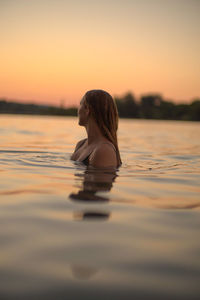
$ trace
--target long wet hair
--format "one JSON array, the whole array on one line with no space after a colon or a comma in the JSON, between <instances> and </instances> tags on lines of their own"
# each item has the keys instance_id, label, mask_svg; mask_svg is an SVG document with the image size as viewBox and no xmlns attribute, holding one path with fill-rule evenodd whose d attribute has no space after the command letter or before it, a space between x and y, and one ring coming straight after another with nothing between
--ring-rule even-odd
<instances>
[{"instance_id":1,"label":"long wet hair","mask_svg":"<svg viewBox=\"0 0 200 300\"><path fill-rule=\"evenodd\" d=\"M100 129L103 135L104 136L113 144L116 150L117 160L117 164L119 167L122 163L119 151L118 144L117 136L118 122L118 113L116 105L111 95L105 91L103 90L91 90L86 92L85 96L85 100L93 117Z\"/></svg>"}]
</instances>

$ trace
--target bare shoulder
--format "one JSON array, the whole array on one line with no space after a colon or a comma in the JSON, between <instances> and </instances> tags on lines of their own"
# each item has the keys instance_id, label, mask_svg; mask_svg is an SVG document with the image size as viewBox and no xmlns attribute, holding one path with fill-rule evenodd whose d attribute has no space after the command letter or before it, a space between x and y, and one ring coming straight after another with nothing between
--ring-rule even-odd
<instances>
[{"instance_id":1,"label":"bare shoulder","mask_svg":"<svg viewBox=\"0 0 200 300\"><path fill-rule=\"evenodd\" d=\"M83 139L79 141L78 141L75 148L75 152L86 140L87 139Z\"/></svg>"},{"instance_id":2,"label":"bare shoulder","mask_svg":"<svg viewBox=\"0 0 200 300\"><path fill-rule=\"evenodd\" d=\"M71 159L74 160L76 159L76 152L80 147L86 140L87 139L83 139L81 140L76 144L75 149L72 155L71 154Z\"/></svg>"},{"instance_id":3,"label":"bare shoulder","mask_svg":"<svg viewBox=\"0 0 200 300\"><path fill-rule=\"evenodd\" d=\"M94 166L95 167L111 167L109 166L116 167L117 165L117 163L116 152L112 144L104 143L102 143L97 146L93 152L90 157L90 165Z\"/></svg>"}]
</instances>

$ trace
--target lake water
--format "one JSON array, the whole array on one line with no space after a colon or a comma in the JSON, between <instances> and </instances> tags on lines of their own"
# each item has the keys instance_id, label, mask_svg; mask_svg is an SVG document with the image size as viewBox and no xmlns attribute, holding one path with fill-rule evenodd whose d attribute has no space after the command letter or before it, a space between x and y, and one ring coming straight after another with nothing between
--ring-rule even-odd
<instances>
[{"instance_id":1,"label":"lake water","mask_svg":"<svg viewBox=\"0 0 200 300\"><path fill-rule=\"evenodd\" d=\"M148 299L200 299L200 137L200 123L189 122L141 120L120 120L118 138L123 164L117 172L107 171L92 171L80 163L75 163L69 159L77 141L85 137L85 130L77 125L77 118L65 117L0 115L0 292L0 299L38 299Z\"/></svg>"}]
</instances>

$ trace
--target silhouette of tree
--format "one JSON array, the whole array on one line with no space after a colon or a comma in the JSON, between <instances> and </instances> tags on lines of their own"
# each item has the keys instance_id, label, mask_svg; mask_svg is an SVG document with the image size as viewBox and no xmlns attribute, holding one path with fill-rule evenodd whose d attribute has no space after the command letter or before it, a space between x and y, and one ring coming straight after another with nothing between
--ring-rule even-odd
<instances>
[{"instance_id":1,"label":"silhouette of tree","mask_svg":"<svg viewBox=\"0 0 200 300\"><path fill-rule=\"evenodd\" d=\"M161 101L160 108L160 119L164 119L168 120L172 119L171 120L175 118L175 104L171 102L167 101Z\"/></svg>"},{"instance_id":2,"label":"silhouette of tree","mask_svg":"<svg viewBox=\"0 0 200 300\"><path fill-rule=\"evenodd\" d=\"M196 121L200 121L200 99L197 99L195 100L190 104L189 109L189 120Z\"/></svg>"},{"instance_id":3,"label":"silhouette of tree","mask_svg":"<svg viewBox=\"0 0 200 300\"><path fill-rule=\"evenodd\" d=\"M158 119L160 118L160 107L162 100L161 96L159 95L147 95L141 97L140 106L140 116L143 118L149 119L153 118Z\"/></svg>"},{"instance_id":4,"label":"silhouette of tree","mask_svg":"<svg viewBox=\"0 0 200 300\"><path fill-rule=\"evenodd\" d=\"M115 99L117 106L119 114L120 117L131 118L136 118L140 115L138 115L139 110L138 105L136 102L134 97L132 93L128 92L128 93L124 95L125 96L120 99L121 98L115 98Z\"/></svg>"}]
</instances>

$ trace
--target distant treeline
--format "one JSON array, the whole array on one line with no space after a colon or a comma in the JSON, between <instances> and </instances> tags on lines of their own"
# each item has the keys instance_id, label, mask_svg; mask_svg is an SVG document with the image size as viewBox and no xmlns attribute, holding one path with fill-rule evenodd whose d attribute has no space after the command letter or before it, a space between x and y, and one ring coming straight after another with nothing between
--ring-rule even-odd
<instances>
[{"instance_id":1,"label":"distant treeline","mask_svg":"<svg viewBox=\"0 0 200 300\"><path fill-rule=\"evenodd\" d=\"M200 99L195 99L192 103L188 104L176 104L173 102L164 100L160 95L154 94L150 94L142 97L137 102L132 93L128 93L122 97L115 97L115 99L119 114L119 117L124 118L131 118L154 119L175 120L179 120L200 121ZM70 116L77 116L77 107L71 107L69 108L39 105L33 104L25 104L14 102L9 102L4 99L0 99L0 113L15 114L32 114L47 115Z\"/></svg>"},{"instance_id":2,"label":"distant treeline","mask_svg":"<svg viewBox=\"0 0 200 300\"><path fill-rule=\"evenodd\" d=\"M76 116L77 114L77 108L75 107L66 108L60 107L41 105L31 104L27 104L15 102L9 102L5 100L1 99L0 100L0 113L7 114L23 114L42 115L48 115L67 116Z\"/></svg>"},{"instance_id":3,"label":"distant treeline","mask_svg":"<svg viewBox=\"0 0 200 300\"><path fill-rule=\"evenodd\" d=\"M134 118L153 119L176 120L200 121L200 99L195 99L192 103L188 104L175 104L174 102L163 100L160 95L152 94L147 95L141 97L139 101L136 101L132 93L127 93L125 96L120 98L116 97L115 100L118 108L119 116L125 118Z\"/></svg>"}]
</instances>

